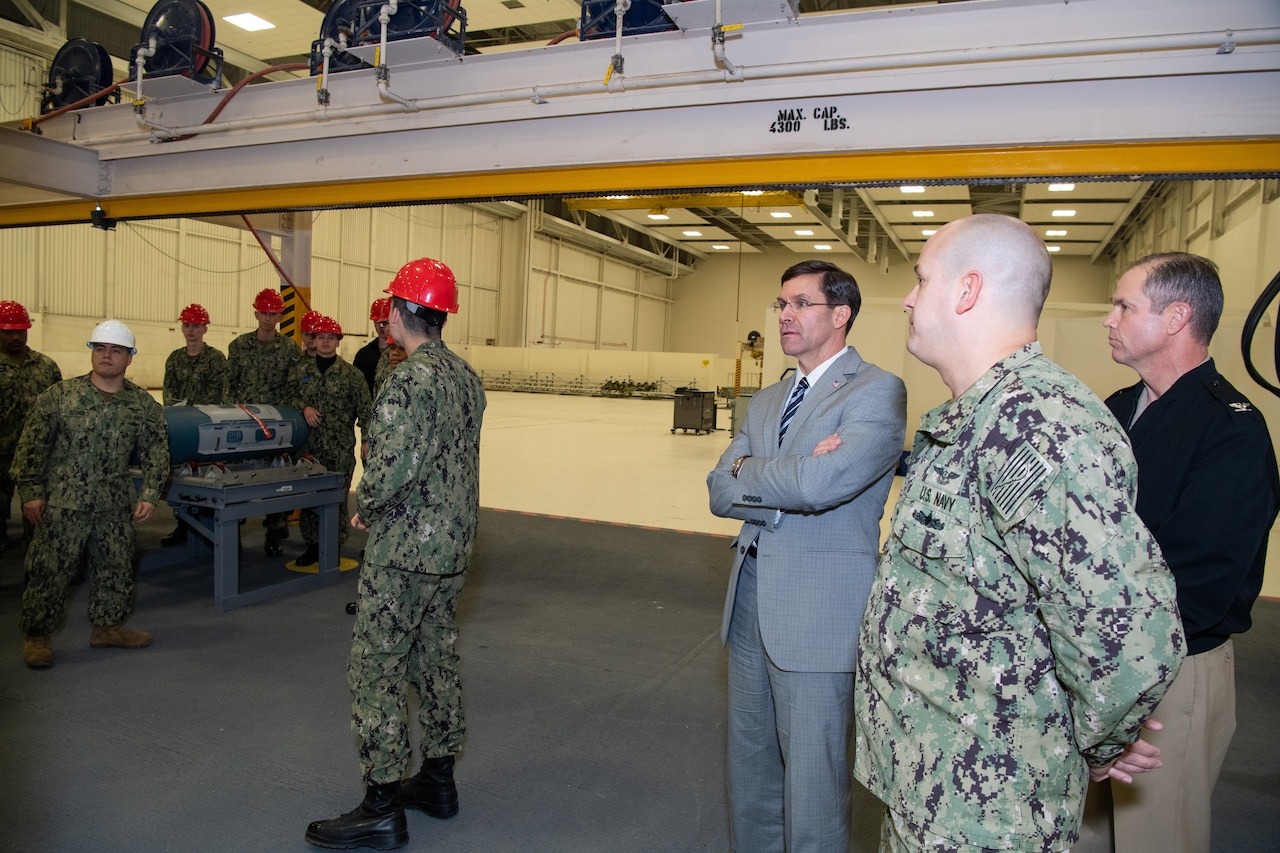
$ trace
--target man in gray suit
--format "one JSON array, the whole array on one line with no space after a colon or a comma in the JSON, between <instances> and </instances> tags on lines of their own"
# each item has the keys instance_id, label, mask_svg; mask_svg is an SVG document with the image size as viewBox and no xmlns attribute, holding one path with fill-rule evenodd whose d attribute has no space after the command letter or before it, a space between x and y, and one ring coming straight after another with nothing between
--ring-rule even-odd
<instances>
[{"instance_id":1,"label":"man in gray suit","mask_svg":"<svg viewBox=\"0 0 1280 853\"><path fill-rule=\"evenodd\" d=\"M797 376L765 388L753 398L741 428L707 479L712 513L746 522L733 544L734 554L721 635L729 650L729 783L732 847L737 853L830 851L846 853L849 835L852 784L846 758L852 727L852 693L860 619L876 567L880 521L904 439L906 391L901 379L863 361L844 341L862 303L857 283L848 273L824 261L805 261L783 272L781 293L775 305L783 351L799 361Z\"/></svg>"}]
</instances>

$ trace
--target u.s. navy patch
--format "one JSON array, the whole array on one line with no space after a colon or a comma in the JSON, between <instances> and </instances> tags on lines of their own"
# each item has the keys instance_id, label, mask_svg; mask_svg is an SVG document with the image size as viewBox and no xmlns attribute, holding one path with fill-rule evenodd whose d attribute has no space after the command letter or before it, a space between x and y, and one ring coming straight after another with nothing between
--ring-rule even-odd
<instances>
[{"instance_id":1,"label":"u.s. navy patch","mask_svg":"<svg viewBox=\"0 0 1280 853\"><path fill-rule=\"evenodd\" d=\"M999 515L1006 519L1012 516L1019 505L1035 488L1045 480L1052 471L1052 466L1030 444L1024 443L1007 460L1005 465L996 477L995 481L989 493L990 500Z\"/></svg>"}]
</instances>

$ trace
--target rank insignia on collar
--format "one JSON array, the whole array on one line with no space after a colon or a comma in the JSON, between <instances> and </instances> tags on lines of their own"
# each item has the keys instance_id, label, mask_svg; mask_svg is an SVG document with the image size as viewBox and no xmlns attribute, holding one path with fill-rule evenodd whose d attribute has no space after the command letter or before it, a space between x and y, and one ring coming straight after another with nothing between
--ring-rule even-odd
<instances>
[{"instance_id":1,"label":"rank insignia on collar","mask_svg":"<svg viewBox=\"0 0 1280 853\"><path fill-rule=\"evenodd\" d=\"M1229 404L1232 409L1237 412L1248 412L1253 410L1250 403L1243 401L1237 401Z\"/></svg>"}]
</instances>

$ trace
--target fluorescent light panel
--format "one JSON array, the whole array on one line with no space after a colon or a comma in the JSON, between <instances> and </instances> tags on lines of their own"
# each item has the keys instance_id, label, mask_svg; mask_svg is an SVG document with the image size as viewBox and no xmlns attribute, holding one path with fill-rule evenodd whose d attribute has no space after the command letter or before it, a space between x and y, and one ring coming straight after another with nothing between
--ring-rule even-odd
<instances>
[{"instance_id":1,"label":"fluorescent light panel","mask_svg":"<svg viewBox=\"0 0 1280 853\"><path fill-rule=\"evenodd\" d=\"M275 25L251 13L242 13L223 17L223 20L237 27L249 32L255 32L275 28Z\"/></svg>"}]
</instances>

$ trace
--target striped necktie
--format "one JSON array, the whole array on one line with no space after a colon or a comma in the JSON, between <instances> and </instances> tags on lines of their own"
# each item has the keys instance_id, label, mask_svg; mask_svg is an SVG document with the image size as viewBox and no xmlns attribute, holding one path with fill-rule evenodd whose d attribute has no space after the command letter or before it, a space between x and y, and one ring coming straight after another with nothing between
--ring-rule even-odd
<instances>
[{"instance_id":1,"label":"striped necktie","mask_svg":"<svg viewBox=\"0 0 1280 853\"><path fill-rule=\"evenodd\" d=\"M791 421L796 413L802 401L809 386L807 378L801 378L790 398L782 415L777 442L781 444Z\"/></svg>"}]
</instances>

